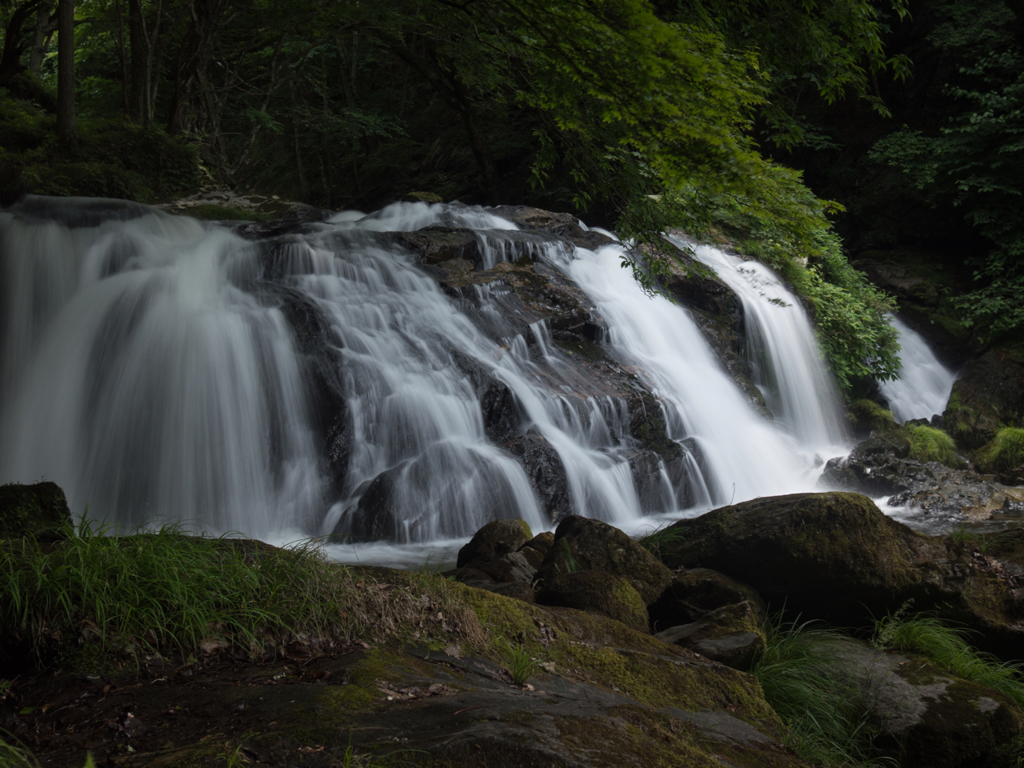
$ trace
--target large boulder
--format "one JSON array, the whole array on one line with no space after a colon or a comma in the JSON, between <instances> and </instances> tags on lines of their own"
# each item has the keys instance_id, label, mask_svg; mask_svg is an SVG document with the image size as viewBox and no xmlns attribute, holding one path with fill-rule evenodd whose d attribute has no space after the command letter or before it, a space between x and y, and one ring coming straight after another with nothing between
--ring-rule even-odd
<instances>
[{"instance_id":1,"label":"large boulder","mask_svg":"<svg viewBox=\"0 0 1024 768\"><path fill-rule=\"evenodd\" d=\"M553 581L557 576L578 571L597 570L626 579L640 595L645 605L649 605L660 597L672 578L671 571L649 552L621 531L604 522L573 515L564 519L555 531L555 541L536 576L544 584Z\"/></svg>"},{"instance_id":2,"label":"large boulder","mask_svg":"<svg viewBox=\"0 0 1024 768\"><path fill-rule=\"evenodd\" d=\"M692 568L674 574L672 581L658 600L648 607L653 630L660 631L672 627L691 623L716 610L731 605L746 602L755 613L759 624L766 616L763 600L753 588L717 571L706 568Z\"/></svg>"},{"instance_id":3,"label":"large boulder","mask_svg":"<svg viewBox=\"0 0 1024 768\"><path fill-rule=\"evenodd\" d=\"M561 574L547 580L537 595L537 602L544 605L568 607L602 615L614 619L639 632L648 632L649 621L646 607L640 596L627 579L595 570L587 570L573 573Z\"/></svg>"},{"instance_id":4,"label":"large boulder","mask_svg":"<svg viewBox=\"0 0 1024 768\"><path fill-rule=\"evenodd\" d=\"M38 541L53 541L65 538L73 528L70 511L63 490L54 482L43 482L33 485L8 484L0 486L0 538L34 537Z\"/></svg>"},{"instance_id":5,"label":"large boulder","mask_svg":"<svg viewBox=\"0 0 1024 768\"><path fill-rule=\"evenodd\" d=\"M870 715L878 734L874 744L904 768L967 768L971 766L999 764L998 757L1020 732L1024 722L1021 711L1008 696L992 688L962 679L936 667L925 659L850 645L837 652L834 668L850 683L851 695L857 696Z\"/></svg>"},{"instance_id":6,"label":"large boulder","mask_svg":"<svg viewBox=\"0 0 1024 768\"><path fill-rule=\"evenodd\" d=\"M476 532L469 542L460 549L457 558L457 567L473 566L479 563L494 560L519 550L532 536L529 526L522 520L501 519L489 522Z\"/></svg>"},{"instance_id":7,"label":"large boulder","mask_svg":"<svg viewBox=\"0 0 1024 768\"><path fill-rule=\"evenodd\" d=\"M1015 581L944 539L927 537L882 514L870 499L855 493L821 493L762 498L718 509L697 518L676 522L669 530L680 531L671 543L661 546L661 558L669 567L706 567L722 571L754 587L771 605L807 619L822 619L836 626L861 627L911 601L917 611L933 611L940 617L965 623L979 631L978 646L1008 658L1017 658L1024 635L1020 621L1024 616L1024 602Z\"/></svg>"}]
</instances>

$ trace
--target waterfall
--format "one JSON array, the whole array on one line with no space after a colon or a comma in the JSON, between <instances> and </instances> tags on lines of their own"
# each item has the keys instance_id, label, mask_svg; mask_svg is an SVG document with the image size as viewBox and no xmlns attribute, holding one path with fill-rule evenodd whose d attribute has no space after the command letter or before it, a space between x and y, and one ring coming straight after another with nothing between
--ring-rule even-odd
<instances>
[{"instance_id":1,"label":"waterfall","mask_svg":"<svg viewBox=\"0 0 1024 768\"><path fill-rule=\"evenodd\" d=\"M941 414L944 410L956 378L955 374L938 361L925 340L897 317L893 316L888 321L899 332L900 352L900 374L897 380L880 382L880 388L883 396L888 402L894 419L901 424L912 419L929 419L936 414Z\"/></svg>"},{"instance_id":2,"label":"waterfall","mask_svg":"<svg viewBox=\"0 0 1024 768\"><path fill-rule=\"evenodd\" d=\"M536 528L550 527L553 515L582 514L629 527L651 513L695 513L713 505L812 487L816 453L843 436L828 419L833 404L797 301L752 299L746 317L777 316L756 326L766 364L761 383L777 418L773 424L754 411L725 373L685 309L642 292L621 265L621 245L590 250L526 231L487 210L456 205L396 204L368 216L346 211L329 220L253 235L118 201L28 198L0 215L0 482L55 481L65 489L73 511L121 528L179 519L194 528L276 539L288 533L421 542L468 536L489 519L521 517ZM522 258L574 280L607 330L603 348L619 363L607 364L635 392L596 385L589 367L560 346L544 318L512 323L501 280L447 292L395 238L432 225L474 234L482 269ZM632 433L637 407L663 425L674 452L655 454ZM766 272L760 292L776 297L782 288ZM799 343L773 340L789 333L803 334ZM488 414L498 403L504 420L495 424Z\"/></svg>"}]
</instances>

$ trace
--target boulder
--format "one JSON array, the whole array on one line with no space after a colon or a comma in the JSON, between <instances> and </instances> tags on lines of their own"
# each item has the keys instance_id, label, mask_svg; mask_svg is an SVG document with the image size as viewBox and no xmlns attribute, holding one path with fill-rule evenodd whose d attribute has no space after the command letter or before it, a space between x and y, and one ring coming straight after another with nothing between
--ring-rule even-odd
<instances>
[{"instance_id":1,"label":"boulder","mask_svg":"<svg viewBox=\"0 0 1024 768\"><path fill-rule=\"evenodd\" d=\"M595 570L586 570L573 573L560 574L545 581L542 588L537 594L537 602L544 605L567 607L598 614L614 619L639 632L647 632L649 624L647 610L639 594L626 579Z\"/></svg>"},{"instance_id":2,"label":"boulder","mask_svg":"<svg viewBox=\"0 0 1024 768\"><path fill-rule=\"evenodd\" d=\"M626 579L638 593L646 606L658 599L671 580L671 571L649 552L621 531L603 522L573 515L564 519L556 530L554 543L537 574L538 579L545 585L557 576L582 571L596 570Z\"/></svg>"},{"instance_id":3,"label":"boulder","mask_svg":"<svg viewBox=\"0 0 1024 768\"><path fill-rule=\"evenodd\" d=\"M756 590L720 572L706 568L694 568L674 574L672 581L659 599L648 607L653 629L657 631L694 622L711 612L729 605L746 602L755 613L759 625L766 616L764 603Z\"/></svg>"},{"instance_id":4,"label":"boulder","mask_svg":"<svg viewBox=\"0 0 1024 768\"><path fill-rule=\"evenodd\" d=\"M0 486L0 538L14 538L30 536L41 542L54 541L66 538L73 529L70 511L63 490L54 482L42 482L32 485L9 484Z\"/></svg>"},{"instance_id":5,"label":"boulder","mask_svg":"<svg viewBox=\"0 0 1024 768\"><path fill-rule=\"evenodd\" d=\"M757 499L715 510L692 520L680 520L668 529L681 532L671 543L662 546L661 558L668 566L705 567L720 570L754 587L770 604L804 620L819 619L841 627L865 626L912 599L915 611L934 611L938 617L967 624L978 631L977 646L1007 658L1018 658L1023 636L1024 603L1017 584L1001 572L942 538L927 537L884 515L868 498L856 494L821 493Z\"/></svg>"},{"instance_id":6,"label":"boulder","mask_svg":"<svg viewBox=\"0 0 1024 768\"><path fill-rule=\"evenodd\" d=\"M879 734L874 744L904 768L961 768L993 764L1024 726L1024 716L1011 699L997 690L964 680L937 668L925 659L850 645L837 654L835 668L851 685L851 694L859 697Z\"/></svg>"},{"instance_id":7,"label":"boulder","mask_svg":"<svg viewBox=\"0 0 1024 768\"><path fill-rule=\"evenodd\" d=\"M674 626L655 635L658 639L685 647L708 658L736 669L747 669L756 658L765 651L766 644L761 618L749 602L745 601L709 612L696 621L684 625Z\"/></svg>"},{"instance_id":8,"label":"boulder","mask_svg":"<svg viewBox=\"0 0 1024 768\"><path fill-rule=\"evenodd\" d=\"M460 549L457 558L457 568L477 566L481 563L492 561L519 550L532 536L528 525L522 520L501 519L489 522L476 532L469 542Z\"/></svg>"}]
</instances>

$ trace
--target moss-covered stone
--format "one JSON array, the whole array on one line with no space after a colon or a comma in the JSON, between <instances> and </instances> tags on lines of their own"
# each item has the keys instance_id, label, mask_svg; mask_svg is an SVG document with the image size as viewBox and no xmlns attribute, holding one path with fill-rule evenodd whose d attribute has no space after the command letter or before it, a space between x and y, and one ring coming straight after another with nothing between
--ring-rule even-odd
<instances>
[{"instance_id":1,"label":"moss-covered stone","mask_svg":"<svg viewBox=\"0 0 1024 768\"><path fill-rule=\"evenodd\" d=\"M537 601L545 605L562 606L599 614L618 621L640 632L647 632L649 620L646 607L637 592L626 579L600 571L588 570L565 574L560 574L544 582L543 589L537 594Z\"/></svg>"},{"instance_id":2,"label":"moss-covered stone","mask_svg":"<svg viewBox=\"0 0 1024 768\"><path fill-rule=\"evenodd\" d=\"M0 538L14 538L28 535L39 541L54 541L67 537L73 528L70 512L64 493L54 482L44 482L29 486L14 484L0 485Z\"/></svg>"},{"instance_id":3,"label":"moss-covered stone","mask_svg":"<svg viewBox=\"0 0 1024 768\"><path fill-rule=\"evenodd\" d=\"M673 579L660 598L648 608L654 632L696 621L708 613L725 606L747 602L761 622L765 617L765 603L755 589L723 573L707 568L691 568L673 575Z\"/></svg>"},{"instance_id":4,"label":"moss-covered stone","mask_svg":"<svg viewBox=\"0 0 1024 768\"><path fill-rule=\"evenodd\" d=\"M671 573L658 559L619 530L603 522L573 515L563 520L556 530L554 544L537 574L538 580L543 584L559 575L588 570L598 570L608 574L624 578L638 591L646 606L658 599L671 580Z\"/></svg>"}]
</instances>

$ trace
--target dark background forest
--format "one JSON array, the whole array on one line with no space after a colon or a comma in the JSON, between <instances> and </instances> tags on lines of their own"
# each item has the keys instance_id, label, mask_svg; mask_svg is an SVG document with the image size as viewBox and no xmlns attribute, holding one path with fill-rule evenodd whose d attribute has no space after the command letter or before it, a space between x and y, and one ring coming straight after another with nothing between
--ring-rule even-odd
<instances>
[{"instance_id":1,"label":"dark background forest","mask_svg":"<svg viewBox=\"0 0 1024 768\"><path fill-rule=\"evenodd\" d=\"M803 258L818 268L795 282L819 307L819 322L837 338L829 355L844 386L871 368L885 376L890 340L876 321L892 305L848 269L847 260L928 273L939 294L918 298L934 324L972 344L1013 343L1024 327L1024 208L1024 62L1021 0L608 0L604 2L463 0L4 0L0 5L0 185L5 203L21 193L123 197L147 202L165 202L207 185L279 196L325 208L373 209L414 191L473 204L517 203L573 213L641 239L672 225L699 235L725 232L746 251L779 267Z\"/></svg>"}]
</instances>

